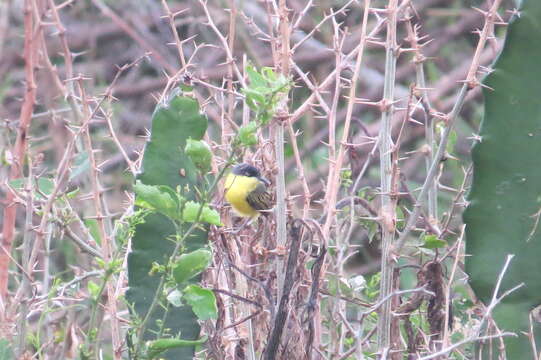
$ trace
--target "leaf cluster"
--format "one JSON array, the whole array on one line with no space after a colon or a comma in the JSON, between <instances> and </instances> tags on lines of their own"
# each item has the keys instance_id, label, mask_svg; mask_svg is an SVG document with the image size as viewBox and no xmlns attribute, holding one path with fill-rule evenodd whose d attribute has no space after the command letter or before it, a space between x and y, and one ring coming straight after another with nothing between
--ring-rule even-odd
<instances>
[{"instance_id":1,"label":"leaf cluster","mask_svg":"<svg viewBox=\"0 0 541 360\"><path fill-rule=\"evenodd\" d=\"M249 80L249 84L241 90L246 97L246 102L250 109L255 112L255 116L256 122L262 125L266 125L274 114L282 94L286 94L289 90L291 85L289 80L281 74L277 74L269 67L263 67L259 72L251 65L246 68Z\"/></svg>"}]
</instances>

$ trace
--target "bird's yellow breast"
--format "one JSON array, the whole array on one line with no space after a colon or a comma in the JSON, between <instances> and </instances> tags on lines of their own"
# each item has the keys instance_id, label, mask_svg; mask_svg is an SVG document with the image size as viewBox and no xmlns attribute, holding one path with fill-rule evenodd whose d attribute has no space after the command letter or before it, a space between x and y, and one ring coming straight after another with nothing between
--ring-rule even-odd
<instances>
[{"instance_id":1,"label":"bird's yellow breast","mask_svg":"<svg viewBox=\"0 0 541 360\"><path fill-rule=\"evenodd\" d=\"M240 216L249 217L255 217L259 215L259 212L250 206L246 199L247 195L258 186L259 182L258 178L235 175L230 173L227 177L225 183L225 199L231 204L233 208Z\"/></svg>"}]
</instances>

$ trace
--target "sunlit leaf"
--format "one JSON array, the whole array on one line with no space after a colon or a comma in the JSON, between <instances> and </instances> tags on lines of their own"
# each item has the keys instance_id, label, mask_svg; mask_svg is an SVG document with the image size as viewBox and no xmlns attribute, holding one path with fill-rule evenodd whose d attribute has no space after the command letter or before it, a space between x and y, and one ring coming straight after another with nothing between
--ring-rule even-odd
<instances>
[{"instance_id":1,"label":"sunlit leaf","mask_svg":"<svg viewBox=\"0 0 541 360\"><path fill-rule=\"evenodd\" d=\"M199 249L192 252L181 255L174 265L173 271L173 275L177 284L181 284L186 281L201 273L208 267L210 263L212 258L212 254L209 250L203 249Z\"/></svg>"},{"instance_id":2,"label":"sunlit leaf","mask_svg":"<svg viewBox=\"0 0 541 360\"><path fill-rule=\"evenodd\" d=\"M187 222L194 222L198 221L207 223L219 226L223 225L221 221L220 216L218 212L205 205L201 211L201 204L197 203L193 201L189 201L185 203L184 208L182 215L182 219ZM198 217L199 212L200 213L199 220Z\"/></svg>"},{"instance_id":3,"label":"sunlit leaf","mask_svg":"<svg viewBox=\"0 0 541 360\"><path fill-rule=\"evenodd\" d=\"M194 312L200 320L216 319L218 314L215 295L212 291L208 289L202 288L196 285L188 285L183 291L183 300L191 306Z\"/></svg>"}]
</instances>

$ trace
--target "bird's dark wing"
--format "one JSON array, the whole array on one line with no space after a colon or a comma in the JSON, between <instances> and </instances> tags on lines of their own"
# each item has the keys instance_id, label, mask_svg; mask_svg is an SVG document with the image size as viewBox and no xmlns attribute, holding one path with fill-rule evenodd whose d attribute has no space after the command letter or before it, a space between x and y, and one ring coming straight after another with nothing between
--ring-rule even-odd
<instances>
[{"instance_id":1,"label":"bird's dark wing","mask_svg":"<svg viewBox=\"0 0 541 360\"><path fill-rule=\"evenodd\" d=\"M247 195L246 200L250 206L259 211L264 210L269 210L272 206L272 196L267 190L265 185L261 183L252 191Z\"/></svg>"}]
</instances>

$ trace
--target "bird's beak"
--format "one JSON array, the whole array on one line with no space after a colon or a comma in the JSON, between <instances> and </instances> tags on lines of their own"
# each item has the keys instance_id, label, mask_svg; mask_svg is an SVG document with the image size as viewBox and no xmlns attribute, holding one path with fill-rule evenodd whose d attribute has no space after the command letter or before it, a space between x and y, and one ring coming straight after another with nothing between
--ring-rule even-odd
<instances>
[{"instance_id":1,"label":"bird's beak","mask_svg":"<svg viewBox=\"0 0 541 360\"><path fill-rule=\"evenodd\" d=\"M265 184L265 185L270 186L271 182L269 180L262 176L259 176L258 179Z\"/></svg>"}]
</instances>

